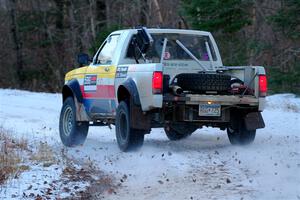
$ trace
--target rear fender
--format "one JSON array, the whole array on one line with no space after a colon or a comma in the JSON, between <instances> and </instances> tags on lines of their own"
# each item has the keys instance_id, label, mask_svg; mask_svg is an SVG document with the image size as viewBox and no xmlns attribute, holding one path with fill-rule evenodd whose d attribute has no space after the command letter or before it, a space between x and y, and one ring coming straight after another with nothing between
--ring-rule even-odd
<instances>
[{"instance_id":1,"label":"rear fender","mask_svg":"<svg viewBox=\"0 0 300 200\"><path fill-rule=\"evenodd\" d=\"M125 81L122 85L122 86L126 88L130 95L132 100L132 103L137 106L140 106L141 104L139 95L137 87L134 81L130 78Z\"/></svg>"},{"instance_id":2,"label":"rear fender","mask_svg":"<svg viewBox=\"0 0 300 200\"><path fill-rule=\"evenodd\" d=\"M121 86L125 87L128 92L130 96L129 102L130 104L130 126L135 129L144 130L150 131L151 127L151 118L150 114L148 114L142 111L141 106L141 104L138 91L135 82L131 79L127 79ZM120 99L118 96L118 100L120 101Z\"/></svg>"}]
</instances>

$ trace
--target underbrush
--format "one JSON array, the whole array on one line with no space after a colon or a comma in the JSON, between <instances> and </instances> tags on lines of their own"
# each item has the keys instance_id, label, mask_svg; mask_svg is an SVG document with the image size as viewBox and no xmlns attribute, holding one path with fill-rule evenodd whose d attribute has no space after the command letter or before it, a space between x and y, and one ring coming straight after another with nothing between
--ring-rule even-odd
<instances>
[{"instance_id":1,"label":"underbrush","mask_svg":"<svg viewBox=\"0 0 300 200\"><path fill-rule=\"evenodd\" d=\"M28 141L23 138L17 138L13 136L13 132L7 130L0 126L0 187L0 192L6 189L6 185L14 181L12 179L18 179L23 172L32 170L33 166L41 165L41 167L47 168L55 164L59 164L50 146L46 143L41 142L34 147L30 146L28 143Z\"/></svg>"},{"instance_id":2,"label":"underbrush","mask_svg":"<svg viewBox=\"0 0 300 200\"><path fill-rule=\"evenodd\" d=\"M33 143L21 138L15 138L13 132L7 130L0 126L0 199L49 199L99 199L105 192L114 193L117 186L114 185L112 177L106 175L97 168L92 161L81 161L68 157L66 153L67 149L55 149L46 142L38 141Z\"/></svg>"},{"instance_id":3,"label":"underbrush","mask_svg":"<svg viewBox=\"0 0 300 200\"><path fill-rule=\"evenodd\" d=\"M24 155L28 152L29 152L28 148L28 144L26 140L22 139L14 139L9 132L1 127L0 128L0 150L1 148L0 155L0 186L2 185L8 180L12 178L16 178L24 171L29 170L29 166L23 164Z\"/></svg>"}]
</instances>

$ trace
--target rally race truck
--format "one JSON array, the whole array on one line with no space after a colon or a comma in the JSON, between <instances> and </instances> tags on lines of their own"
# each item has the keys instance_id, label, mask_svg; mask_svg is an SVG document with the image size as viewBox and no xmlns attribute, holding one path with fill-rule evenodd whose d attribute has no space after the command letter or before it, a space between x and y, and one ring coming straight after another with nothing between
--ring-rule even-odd
<instances>
[{"instance_id":1,"label":"rally race truck","mask_svg":"<svg viewBox=\"0 0 300 200\"><path fill-rule=\"evenodd\" d=\"M224 66L216 43L211 33L202 31L175 29L148 29L144 27L132 29L115 31L109 35L92 58L82 52L77 58L81 67L68 72L65 77L65 83L62 89L62 98L63 104L60 116L59 129L62 142L65 146L76 146L84 143L88 133L89 126L115 126L116 137L119 148L123 151L129 151L142 147L145 134L149 134L152 128L163 128L167 137L171 140L179 140L189 136L198 129L204 126L215 127L226 130L230 143L236 145L246 145L254 141L257 129L265 127L261 113L264 107L267 90L267 81L264 66Z\"/></svg>"}]
</instances>

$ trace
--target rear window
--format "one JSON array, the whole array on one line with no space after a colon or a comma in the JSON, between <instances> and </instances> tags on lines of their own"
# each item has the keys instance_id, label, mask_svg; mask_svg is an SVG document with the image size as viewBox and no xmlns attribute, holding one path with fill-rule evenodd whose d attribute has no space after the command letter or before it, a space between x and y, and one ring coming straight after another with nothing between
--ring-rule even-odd
<instances>
[{"instance_id":1,"label":"rear window","mask_svg":"<svg viewBox=\"0 0 300 200\"><path fill-rule=\"evenodd\" d=\"M165 61L170 60L193 60L176 42L176 40L180 41L196 58L202 61L209 61L208 53L205 42L207 41L212 55L212 58L215 62L216 56L214 49L208 36L193 35L189 34L185 34L163 33L164 34L151 34L154 41L149 51L147 52L146 57L147 60L155 62L160 59L162 51L164 39L165 37L168 40L165 52L164 59ZM133 48L129 46L128 50L127 57L133 58L133 51L129 50Z\"/></svg>"}]
</instances>

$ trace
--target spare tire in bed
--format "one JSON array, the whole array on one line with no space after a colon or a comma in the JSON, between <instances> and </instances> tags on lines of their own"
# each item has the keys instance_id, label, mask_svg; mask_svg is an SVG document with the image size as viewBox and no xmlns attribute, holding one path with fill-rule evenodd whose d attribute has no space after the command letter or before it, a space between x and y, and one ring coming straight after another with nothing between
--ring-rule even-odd
<instances>
[{"instance_id":1,"label":"spare tire in bed","mask_svg":"<svg viewBox=\"0 0 300 200\"><path fill-rule=\"evenodd\" d=\"M202 93L206 91L211 91L224 92L228 91L229 88L230 90L230 84L231 76L222 74L205 74L187 73L183 73L176 76L177 81L177 85L181 87L184 91L189 91Z\"/></svg>"}]
</instances>

